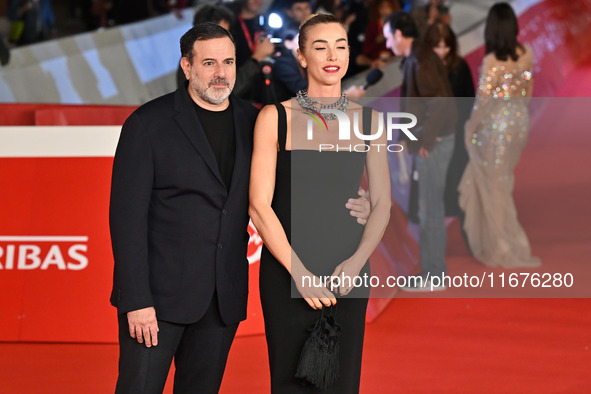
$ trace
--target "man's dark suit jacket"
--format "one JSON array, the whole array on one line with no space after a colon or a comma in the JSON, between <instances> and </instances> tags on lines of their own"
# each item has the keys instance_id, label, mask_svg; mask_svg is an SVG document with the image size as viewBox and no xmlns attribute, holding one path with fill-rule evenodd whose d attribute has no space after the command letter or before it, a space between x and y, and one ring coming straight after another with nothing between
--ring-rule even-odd
<instances>
[{"instance_id":1,"label":"man's dark suit jacket","mask_svg":"<svg viewBox=\"0 0 591 394\"><path fill-rule=\"evenodd\" d=\"M195 322L203 316L216 290L221 316L227 325L246 319L248 284L247 246L248 242L248 191L253 132L257 111L251 104L234 96L230 96L235 122L236 144L236 156L232 182L228 191L221 178L215 157L200 123L185 85L175 92L163 96L141 106L128 118L123 127L114 159L110 209L110 228L115 265L111 303L118 308L120 314L154 305L158 320L187 324Z\"/></svg>"}]
</instances>

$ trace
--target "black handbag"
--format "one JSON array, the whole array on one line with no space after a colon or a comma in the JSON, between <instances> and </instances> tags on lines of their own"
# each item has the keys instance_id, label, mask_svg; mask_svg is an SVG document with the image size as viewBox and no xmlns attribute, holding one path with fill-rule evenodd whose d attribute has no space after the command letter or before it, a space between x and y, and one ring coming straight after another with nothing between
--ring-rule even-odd
<instances>
[{"instance_id":1,"label":"black handbag","mask_svg":"<svg viewBox=\"0 0 591 394\"><path fill-rule=\"evenodd\" d=\"M335 306L323 308L319 318L310 329L310 334L303 347L298 364L295 377L322 390L329 388L339 378L339 342L341 327L336 321L335 317L336 313L336 304Z\"/></svg>"}]
</instances>

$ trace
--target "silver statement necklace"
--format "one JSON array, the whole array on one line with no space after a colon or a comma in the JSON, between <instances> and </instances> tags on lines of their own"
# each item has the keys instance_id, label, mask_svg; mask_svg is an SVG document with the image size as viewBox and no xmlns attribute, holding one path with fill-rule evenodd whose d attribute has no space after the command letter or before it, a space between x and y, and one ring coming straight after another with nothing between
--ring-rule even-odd
<instances>
[{"instance_id":1,"label":"silver statement necklace","mask_svg":"<svg viewBox=\"0 0 591 394\"><path fill-rule=\"evenodd\" d=\"M336 109L345 112L348 110L349 104L349 100L347 96L344 91L341 91L341 97L335 102L331 104L326 105L309 97L307 90L303 89L297 92L296 97L301 107L306 110L316 112L320 112L324 109ZM331 113L322 113L325 120L328 121L336 119L336 115Z\"/></svg>"}]
</instances>

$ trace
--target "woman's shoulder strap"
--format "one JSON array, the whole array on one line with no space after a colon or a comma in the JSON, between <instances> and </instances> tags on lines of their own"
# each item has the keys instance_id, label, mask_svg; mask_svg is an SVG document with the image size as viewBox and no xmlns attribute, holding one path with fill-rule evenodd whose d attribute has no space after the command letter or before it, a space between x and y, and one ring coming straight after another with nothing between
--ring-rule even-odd
<instances>
[{"instance_id":1,"label":"woman's shoulder strap","mask_svg":"<svg viewBox=\"0 0 591 394\"><path fill-rule=\"evenodd\" d=\"M277 109L278 115L278 136L279 150L281 151L285 150L287 133L287 117L286 113L285 108L281 103L276 103L275 105Z\"/></svg>"},{"instance_id":2,"label":"woman's shoulder strap","mask_svg":"<svg viewBox=\"0 0 591 394\"><path fill-rule=\"evenodd\" d=\"M363 131L364 135L368 135L372 134L371 125L372 127L372 117L373 109L370 107L365 106L364 105L362 114L363 124Z\"/></svg>"}]
</instances>

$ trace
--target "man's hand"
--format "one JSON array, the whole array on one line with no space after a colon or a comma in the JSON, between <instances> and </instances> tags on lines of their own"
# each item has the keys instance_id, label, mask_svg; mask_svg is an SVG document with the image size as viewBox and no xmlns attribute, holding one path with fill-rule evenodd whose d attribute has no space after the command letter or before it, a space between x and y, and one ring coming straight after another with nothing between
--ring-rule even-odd
<instances>
[{"instance_id":1,"label":"man's hand","mask_svg":"<svg viewBox=\"0 0 591 394\"><path fill-rule=\"evenodd\" d=\"M136 338L139 343L145 343L146 347L156 346L158 342L157 334L159 330L154 307L145 308L128 312L127 315L130 335L132 338Z\"/></svg>"},{"instance_id":2,"label":"man's hand","mask_svg":"<svg viewBox=\"0 0 591 394\"><path fill-rule=\"evenodd\" d=\"M369 191L366 192L364 189L360 188L358 191L359 198L356 199L350 198L345 205L350 211L351 216L357 217L357 222L363 225L365 225L370 214L371 210L370 202L368 198L369 194Z\"/></svg>"}]
</instances>

